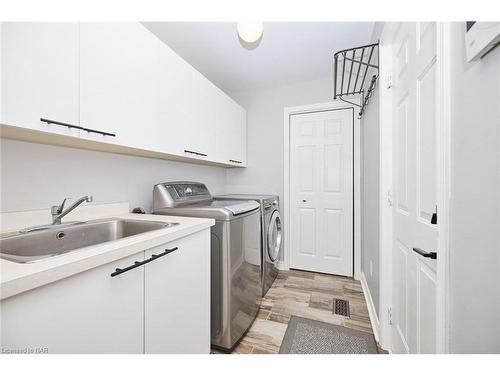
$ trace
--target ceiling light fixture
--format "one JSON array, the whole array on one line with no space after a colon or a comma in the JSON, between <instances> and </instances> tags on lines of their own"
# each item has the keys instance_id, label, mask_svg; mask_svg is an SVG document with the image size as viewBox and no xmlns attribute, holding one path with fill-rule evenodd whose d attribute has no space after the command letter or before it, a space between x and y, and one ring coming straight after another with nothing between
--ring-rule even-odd
<instances>
[{"instance_id":1,"label":"ceiling light fixture","mask_svg":"<svg viewBox=\"0 0 500 375\"><path fill-rule=\"evenodd\" d=\"M240 38L244 41L248 43L253 43L257 41L262 36L263 32L263 22L237 22L237 31Z\"/></svg>"}]
</instances>

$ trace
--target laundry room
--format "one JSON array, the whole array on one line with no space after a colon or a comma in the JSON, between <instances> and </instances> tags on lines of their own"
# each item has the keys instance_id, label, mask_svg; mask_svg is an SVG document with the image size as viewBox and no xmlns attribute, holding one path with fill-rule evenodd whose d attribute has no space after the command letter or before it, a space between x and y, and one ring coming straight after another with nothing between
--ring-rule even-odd
<instances>
[{"instance_id":1,"label":"laundry room","mask_svg":"<svg viewBox=\"0 0 500 375\"><path fill-rule=\"evenodd\" d=\"M314 12L303 4L288 18L286 9L250 10L246 17L231 8L196 4L195 9L143 7L93 10L91 3L45 16L37 4L22 10L13 3L0 7L0 335L2 358L19 358L12 354L142 354L136 357L179 360L190 354L200 368L216 361L265 361L275 358L331 358L383 358L390 363L393 354L445 354L442 365L459 354L489 354L498 363L500 348L499 294L500 156L500 23L479 14L470 22L466 7L447 17L448 8L434 5L414 15L407 10L388 18L373 12L354 19L319 6Z\"/></svg>"}]
</instances>

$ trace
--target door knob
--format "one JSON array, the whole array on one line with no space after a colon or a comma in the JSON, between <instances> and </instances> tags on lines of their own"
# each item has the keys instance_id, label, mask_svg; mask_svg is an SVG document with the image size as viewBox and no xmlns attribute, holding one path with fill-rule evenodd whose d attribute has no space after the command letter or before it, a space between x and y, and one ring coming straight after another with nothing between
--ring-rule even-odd
<instances>
[{"instance_id":1,"label":"door knob","mask_svg":"<svg viewBox=\"0 0 500 375\"><path fill-rule=\"evenodd\" d=\"M419 248L413 248L413 251L424 257L432 259L437 259L437 253L435 252L427 252Z\"/></svg>"}]
</instances>

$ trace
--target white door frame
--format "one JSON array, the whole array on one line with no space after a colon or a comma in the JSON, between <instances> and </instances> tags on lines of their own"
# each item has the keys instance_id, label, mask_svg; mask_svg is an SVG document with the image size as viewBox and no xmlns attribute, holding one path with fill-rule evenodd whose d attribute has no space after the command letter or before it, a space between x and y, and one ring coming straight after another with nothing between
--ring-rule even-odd
<instances>
[{"instance_id":1,"label":"white door frame","mask_svg":"<svg viewBox=\"0 0 500 375\"><path fill-rule=\"evenodd\" d=\"M451 185L450 172L451 111L450 106L450 23L437 22L437 45L438 69L440 80L437 85L438 89L437 97L439 109L436 120L439 127L438 140L438 176L441 187L437 194L439 228L437 270L437 349L438 353L450 353L449 314L449 245L450 189ZM380 142L381 155L380 160L380 315L380 344L385 350L390 350L392 346L391 337L391 317L389 311L392 306L392 297L393 293L392 282L393 274L392 263L393 243L392 239L393 231L391 199L393 178L392 173L392 157L393 149L392 138L393 130L392 107L392 93L390 89L392 70L391 49L392 35L398 27L398 23L386 23L382 32L380 50Z\"/></svg>"},{"instance_id":2,"label":"white door frame","mask_svg":"<svg viewBox=\"0 0 500 375\"><path fill-rule=\"evenodd\" d=\"M354 202L353 210L354 218L354 258L354 279L359 280L361 276L361 249L360 242L361 238L360 231L360 171L360 121L357 116L359 108L341 101L333 101L324 103L297 106L284 108L284 200L282 206L283 210L285 238L284 245L284 259L281 268L287 270L290 268L290 198L290 115L322 111L345 109L353 109L353 128L354 146L353 150ZM359 103L359 99L353 99L352 102Z\"/></svg>"}]
</instances>

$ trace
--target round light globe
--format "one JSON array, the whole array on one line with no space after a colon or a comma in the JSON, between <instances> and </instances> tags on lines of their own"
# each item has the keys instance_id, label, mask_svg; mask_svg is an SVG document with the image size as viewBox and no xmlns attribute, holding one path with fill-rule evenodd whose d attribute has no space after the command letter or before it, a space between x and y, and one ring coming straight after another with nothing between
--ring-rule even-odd
<instances>
[{"instance_id":1,"label":"round light globe","mask_svg":"<svg viewBox=\"0 0 500 375\"><path fill-rule=\"evenodd\" d=\"M237 22L237 29L239 37L244 41L248 43L253 43L257 41L261 36L263 32L263 22Z\"/></svg>"}]
</instances>

